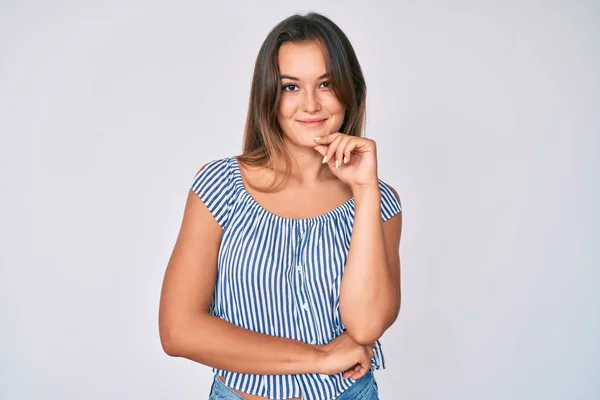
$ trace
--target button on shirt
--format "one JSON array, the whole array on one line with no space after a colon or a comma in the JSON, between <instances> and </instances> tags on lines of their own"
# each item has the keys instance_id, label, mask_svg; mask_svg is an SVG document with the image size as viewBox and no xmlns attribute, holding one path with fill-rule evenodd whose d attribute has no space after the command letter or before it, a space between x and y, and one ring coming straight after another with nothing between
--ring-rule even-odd
<instances>
[{"instance_id":1,"label":"button on shirt","mask_svg":"<svg viewBox=\"0 0 600 400\"><path fill-rule=\"evenodd\" d=\"M238 162L234 156L210 161L194 178L191 188L202 200L223 230L217 265L218 271L210 314L241 327L269 335L293 339L312 344L327 344L345 331L339 311L340 284L350 245L354 216L354 198L350 199L329 212L313 218L295 219L280 217L266 210L245 190ZM298 397L309 400L335 399L356 381L343 378L342 373L331 375L316 374L270 375L243 374L213 368L214 373L225 377L225 385L243 392L274 399ZM401 207L389 186L380 180L382 222L401 212ZM370 369L386 368L381 343L377 340Z\"/></svg>"}]
</instances>

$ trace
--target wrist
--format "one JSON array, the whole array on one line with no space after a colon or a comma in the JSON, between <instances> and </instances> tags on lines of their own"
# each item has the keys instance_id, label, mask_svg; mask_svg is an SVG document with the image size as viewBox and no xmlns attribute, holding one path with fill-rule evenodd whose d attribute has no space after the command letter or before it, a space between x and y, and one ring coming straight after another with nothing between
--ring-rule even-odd
<instances>
[{"instance_id":1,"label":"wrist","mask_svg":"<svg viewBox=\"0 0 600 400\"><path fill-rule=\"evenodd\" d=\"M363 198L376 197L380 197L381 194L378 183L371 183L373 184L355 185L351 187L353 195L356 200L359 200Z\"/></svg>"},{"instance_id":2,"label":"wrist","mask_svg":"<svg viewBox=\"0 0 600 400\"><path fill-rule=\"evenodd\" d=\"M324 367L326 363L326 358L328 353L327 350L326 345L312 345L311 351L309 373L314 373L321 374L325 373Z\"/></svg>"}]
</instances>

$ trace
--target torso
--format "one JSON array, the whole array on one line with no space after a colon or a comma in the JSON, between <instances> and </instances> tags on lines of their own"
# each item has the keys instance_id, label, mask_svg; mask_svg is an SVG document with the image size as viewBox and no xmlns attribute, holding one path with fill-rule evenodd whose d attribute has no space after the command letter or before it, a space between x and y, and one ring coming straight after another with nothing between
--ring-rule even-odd
<instances>
[{"instance_id":1,"label":"torso","mask_svg":"<svg viewBox=\"0 0 600 400\"><path fill-rule=\"evenodd\" d=\"M210 162L195 179L192 188L203 200L224 231L219 252L218 269L211 314L240 327L269 335L297 340L314 345L325 345L345 331L339 310L339 296L341 281L350 244L354 219L354 200L351 189L328 171L319 179L303 183L298 175L291 177L285 187L274 192L264 191L272 183L273 171L263 168L245 167L233 156ZM269 396L290 396L294 399L318 400L336 397L352 384L340 375L331 376L318 374L256 376L212 368L220 382L243 399L267 400ZM385 368L381 345L378 341L372 363L372 369ZM382 218L394 207L382 207Z\"/></svg>"},{"instance_id":2,"label":"torso","mask_svg":"<svg viewBox=\"0 0 600 400\"><path fill-rule=\"evenodd\" d=\"M283 189L276 192L268 193L259 188L266 187L272 182L273 172L264 168L250 167L238 162L239 167L245 189L262 207L271 213L282 217L295 219L308 218L324 214L340 205L353 196L350 189L336 178L327 180L318 188L312 190L300 187L300 185L289 184ZM265 397L246 393L233 388L228 388L247 400L270 400ZM225 379L222 375L217 377L225 384ZM301 400L301 398L292 398L288 400Z\"/></svg>"}]
</instances>

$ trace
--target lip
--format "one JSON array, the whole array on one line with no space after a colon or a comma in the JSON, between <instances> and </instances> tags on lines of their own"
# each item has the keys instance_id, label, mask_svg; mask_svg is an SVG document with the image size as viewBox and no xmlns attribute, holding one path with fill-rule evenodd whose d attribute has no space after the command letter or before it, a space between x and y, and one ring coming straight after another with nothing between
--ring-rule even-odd
<instances>
[{"instance_id":1,"label":"lip","mask_svg":"<svg viewBox=\"0 0 600 400\"><path fill-rule=\"evenodd\" d=\"M311 127L315 127L320 126L325 123L325 121L328 119L320 118L314 118L312 119L298 120L298 122L306 126Z\"/></svg>"}]
</instances>

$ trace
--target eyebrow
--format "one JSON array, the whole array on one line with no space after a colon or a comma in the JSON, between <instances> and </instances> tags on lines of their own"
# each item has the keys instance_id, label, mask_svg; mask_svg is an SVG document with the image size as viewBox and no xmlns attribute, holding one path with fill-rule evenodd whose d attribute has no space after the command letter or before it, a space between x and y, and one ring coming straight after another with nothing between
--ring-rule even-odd
<instances>
[{"instance_id":1,"label":"eyebrow","mask_svg":"<svg viewBox=\"0 0 600 400\"><path fill-rule=\"evenodd\" d=\"M280 79L286 79L298 81L301 79L287 75L282 75L281 74ZM317 78L317 80L319 80L330 76L330 74L329 73L325 73Z\"/></svg>"}]
</instances>

